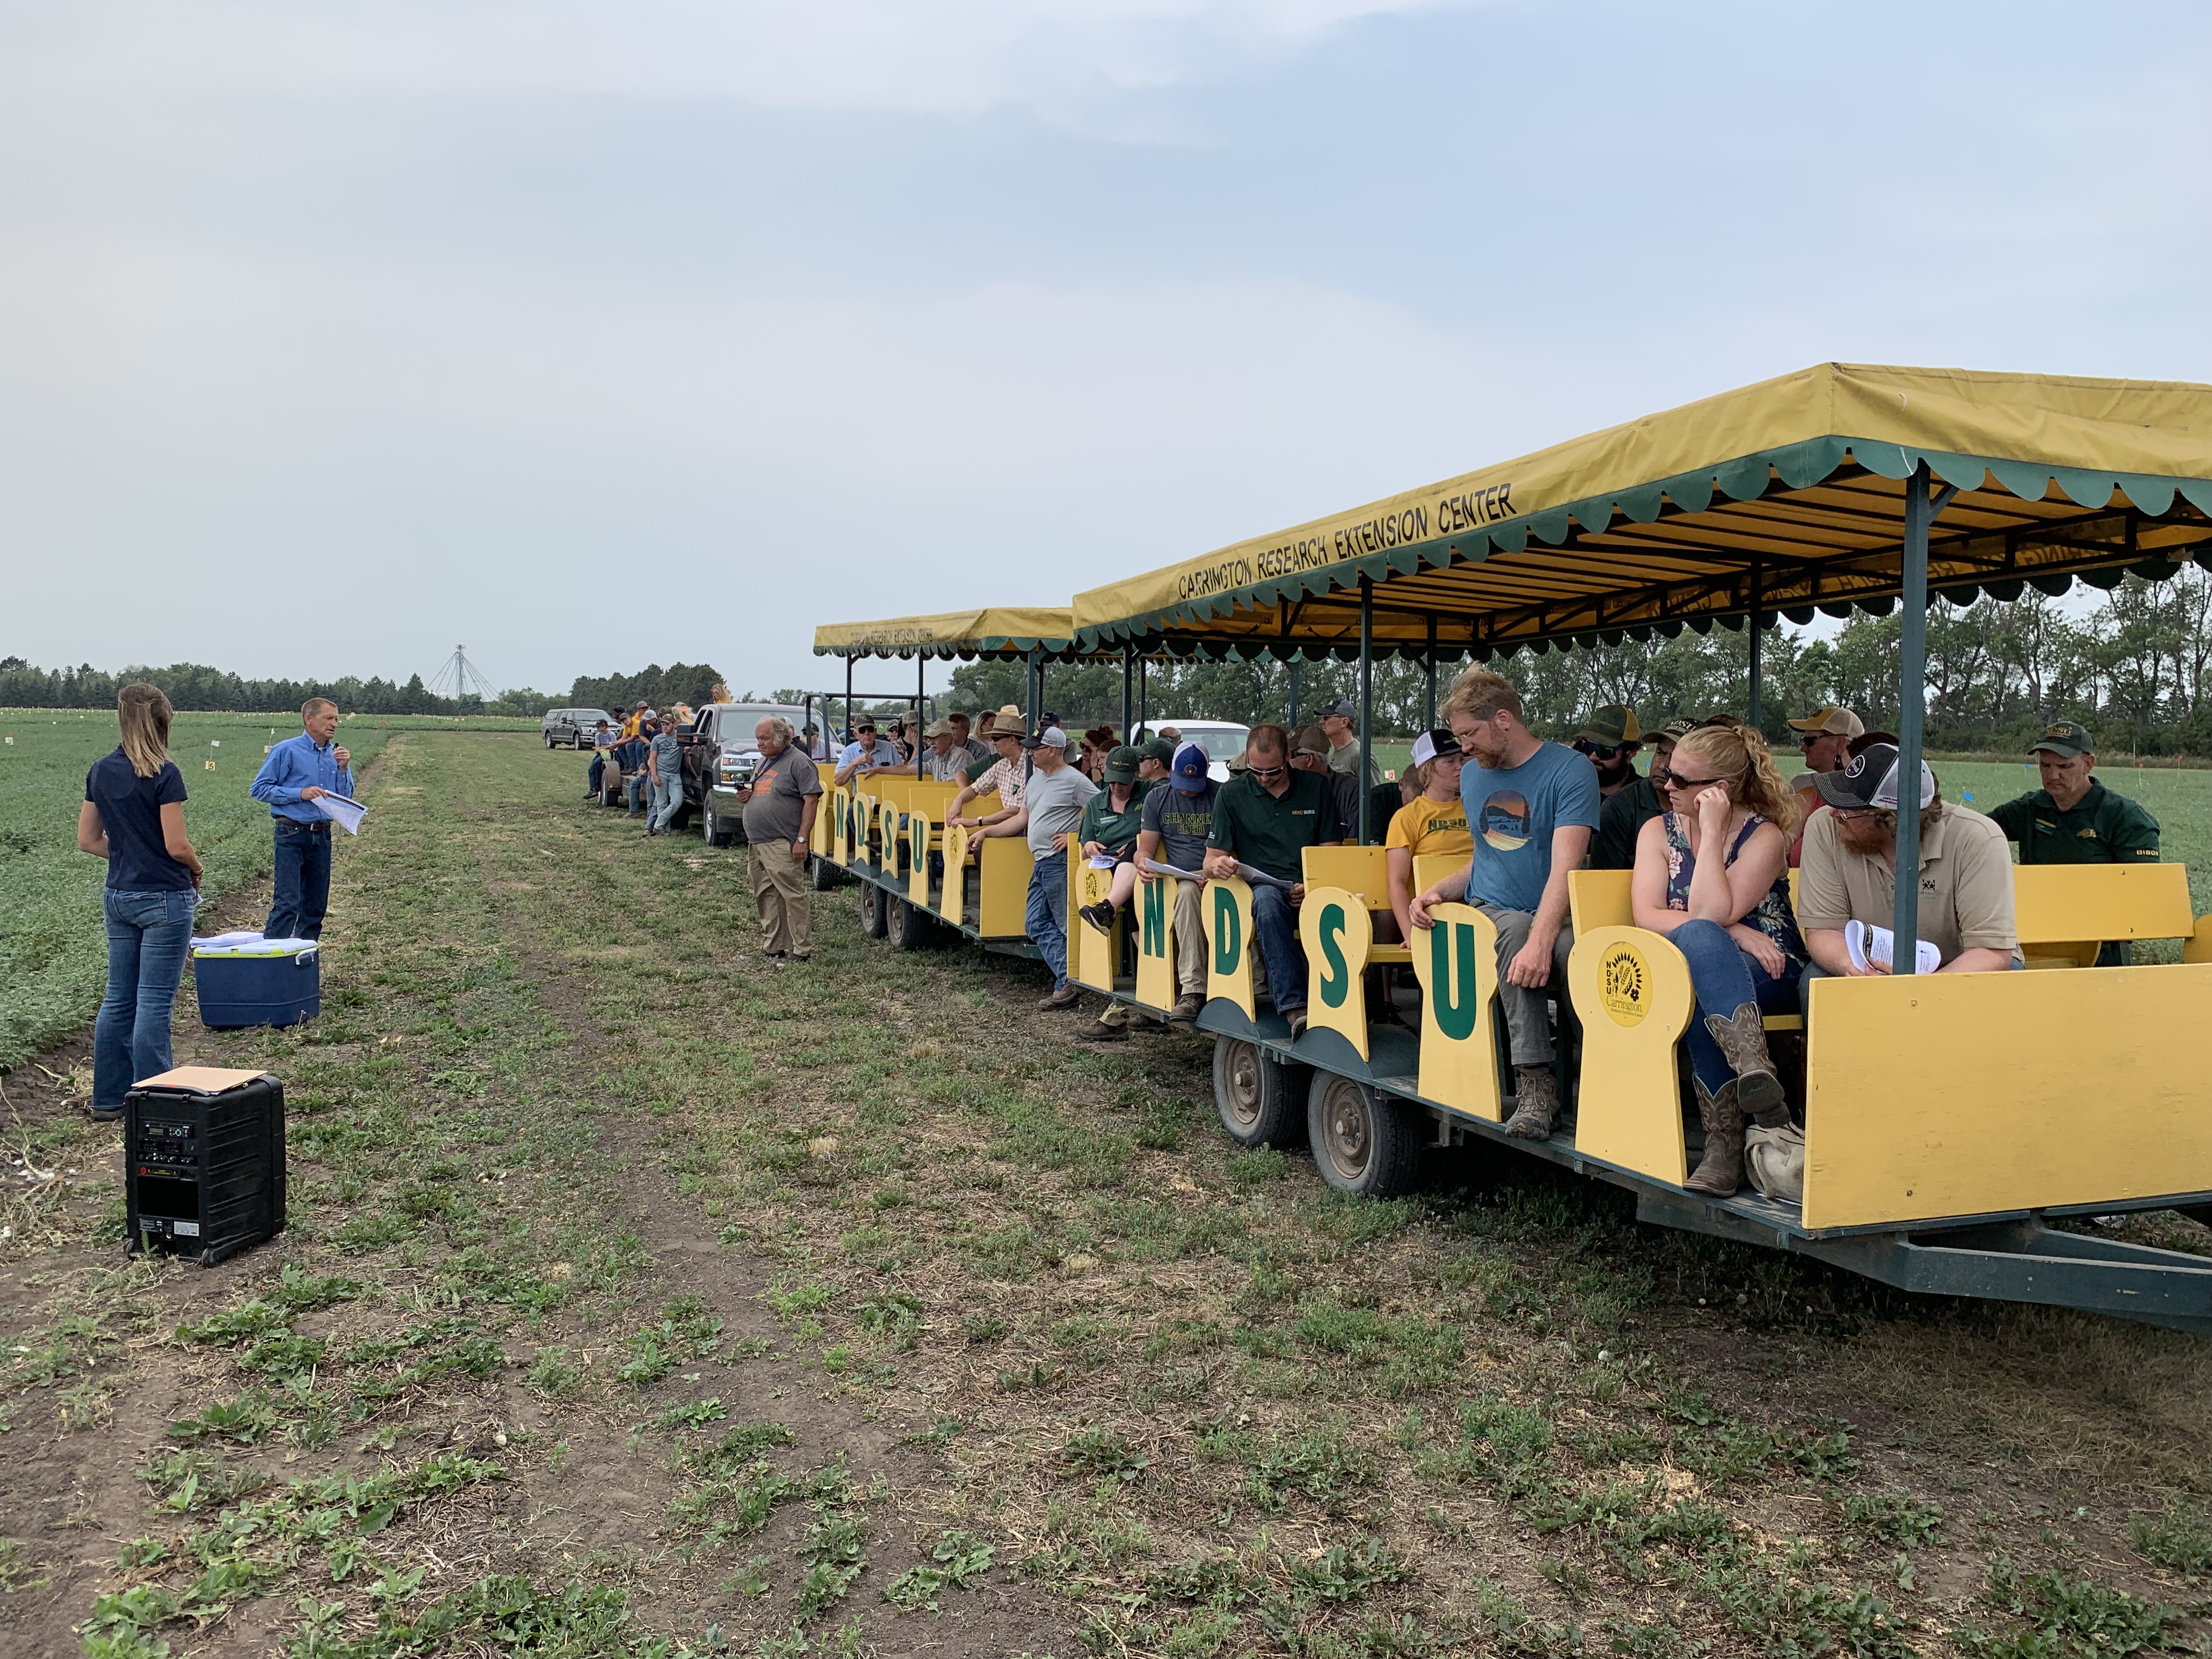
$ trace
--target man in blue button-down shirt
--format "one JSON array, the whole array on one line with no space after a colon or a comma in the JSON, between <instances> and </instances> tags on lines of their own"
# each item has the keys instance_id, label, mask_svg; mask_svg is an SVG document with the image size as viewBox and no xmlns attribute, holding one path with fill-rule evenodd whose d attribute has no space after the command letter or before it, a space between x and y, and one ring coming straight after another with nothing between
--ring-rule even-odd
<instances>
[{"instance_id":1,"label":"man in blue button-down shirt","mask_svg":"<svg viewBox=\"0 0 2212 1659\"><path fill-rule=\"evenodd\" d=\"M313 697L302 706L303 733L273 746L251 789L253 798L270 805L275 825L274 899L264 931L266 937L319 939L327 907L331 859L331 821L312 802L325 793L352 796L349 751L333 743L339 713L334 702Z\"/></svg>"}]
</instances>

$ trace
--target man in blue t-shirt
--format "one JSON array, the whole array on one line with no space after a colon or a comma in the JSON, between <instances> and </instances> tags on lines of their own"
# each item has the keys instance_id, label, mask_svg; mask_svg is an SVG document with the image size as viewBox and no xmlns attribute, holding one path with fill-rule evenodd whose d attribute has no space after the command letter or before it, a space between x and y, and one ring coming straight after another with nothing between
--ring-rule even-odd
<instances>
[{"instance_id":1,"label":"man in blue t-shirt","mask_svg":"<svg viewBox=\"0 0 2212 1659\"><path fill-rule=\"evenodd\" d=\"M1460 675L1441 711L1464 750L1478 764L1462 769L1461 789L1474 845L1471 863L1413 900L1409 915L1417 929L1431 927L1430 906L1460 900L1482 911L1497 927L1500 993L1516 1079L1516 1109L1505 1127L1515 1136L1548 1139L1558 1105L1547 991L1566 1008L1565 969L1573 939L1568 918L1568 873L1583 864L1601 810L1599 783L1589 760L1567 747L1536 738L1523 724L1520 696L1510 681L1489 670L1474 666Z\"/></svg>"}]
</instances>

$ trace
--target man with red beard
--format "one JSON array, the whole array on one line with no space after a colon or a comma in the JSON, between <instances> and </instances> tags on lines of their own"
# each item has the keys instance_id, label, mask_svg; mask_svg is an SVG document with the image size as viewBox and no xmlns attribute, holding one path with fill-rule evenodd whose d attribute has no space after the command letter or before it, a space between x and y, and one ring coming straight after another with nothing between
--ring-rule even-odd
<instances>
[{"instance_id":1,"label":"man with red beard","mask_svg":"<svg viewBox=\"0 0 2212 1659\"><path fill-rule=\"evenodd\" d=\"M1811 960L1800 981L1800 1004L1810 1013L1809 982L1823 975L1856 976L1865 971L1853 965L1843 931L1851 920L1887 929L1894 917L1896 830L1901 794L1898 749L1877 742L1836 771L1816 775L1820 801L1832 810L1814 815L1806 828L1796 911ZM1939 972L1999 971L2023 965L2017 949L2010 857L2003 830L1988 817L1942 799L1932 771L1923 763L1917 793L1921 815L1918 923L1919 937L1940 952Z\"/></svg>"}]
</instances>

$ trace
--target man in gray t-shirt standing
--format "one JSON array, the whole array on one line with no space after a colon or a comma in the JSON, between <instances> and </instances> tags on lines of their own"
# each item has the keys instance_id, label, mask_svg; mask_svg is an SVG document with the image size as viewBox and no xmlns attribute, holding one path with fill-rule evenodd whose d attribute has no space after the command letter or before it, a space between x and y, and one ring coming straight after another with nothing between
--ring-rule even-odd
<instances>
[{"instance_id":1,"label":"man in gray t-shirt standing","mask_svg":"<svg viewBox=\"0 0 2212 1659\"><path fill-rule=\"evenodd\" d=\"M1042 1009L1064 1010L1077 1006L1080 995L1067 979L1066 935L1068 848L1074 841L1085 804L1097 793L1097 785L1066 761L1066 733L1055 725L1022 742L1030 752L1034 769L1023 792L1026 836L1035 862L1027 896L1026 926L1030 936L1054 974L1054 990L1038 1004Z\"/></svg>"},{"instance_id":2,"label":"man in gray t-shirt standing","mask_svg":"<svg viewBox=\"0 0 2212 1659\"><path fill-rule=\"evenodd\" d=\"M646 832L648 836L670 833L676 813L683 808L682 776L683 749L672 716L664 721L647 745L647 768L652 790Z\"/></svg>"},{"instance_id":3,"label":"man in gray t-shirt standing","mask_svg":"<svg viewBox=\"0 0 2212 1659\"><path fill-rule=\"evenodd\" d=\"M763 932L763 953L773 963L806 960L811 954L811 901L805 878L809 848L823 791L817 766L793 741L789 722L767 716L756 724L756 739L762 762L744 799L743 822L748 842L753 895Z\"/></svg>"}]
</instances>

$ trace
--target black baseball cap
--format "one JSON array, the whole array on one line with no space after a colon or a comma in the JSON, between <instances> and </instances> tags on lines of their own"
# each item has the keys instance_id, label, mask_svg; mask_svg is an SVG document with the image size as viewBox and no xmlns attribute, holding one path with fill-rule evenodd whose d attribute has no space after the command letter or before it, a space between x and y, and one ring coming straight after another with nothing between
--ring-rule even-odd
<instances>
[{"instance_id":1,"label":"black baseball cap","mask_svg":"<svg viewBox=\"0 0 2212 1659\"><path fill-rule=\"evenodd\" d=\"M1814 784L1824 804L1849 810L1897 811L1899 805L1899 752L1893 744L1875 743L1851 759L1839 771L1814 775ZM1935 775L1923 760L1920 766L1919 807L1923 810L1935 801L1936 788Z\"/></svg>"}]
</instances>

